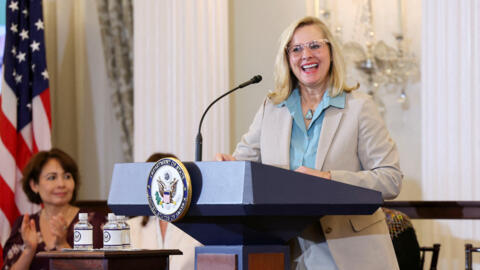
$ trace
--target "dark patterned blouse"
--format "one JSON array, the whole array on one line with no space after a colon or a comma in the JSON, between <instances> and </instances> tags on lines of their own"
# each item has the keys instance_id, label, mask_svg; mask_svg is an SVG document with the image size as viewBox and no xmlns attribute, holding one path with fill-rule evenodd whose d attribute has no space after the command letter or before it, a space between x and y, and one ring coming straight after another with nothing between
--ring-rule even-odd
<instances>
[{"instance_id":1,"label":"dark patterned blouse","mask_svg":"<svg viewBox=\"0 0 480 270\"><path fill-rule=\"evenodd\" d=\"M20 230L23 218L21 215L15 222L10 235L4 247L3 252L4 265L2 266L2 270L8 270L19 258L24 249ZM102 231L103 225L106 222L104 214L94 212L90 212L86 209L80 209L79 213L85 212L89 212L88 222L93 225L93 244L94 248L103 248L103 235ZM38 243L36 253L43 251L47 251L46 246L41 234L39 222L40 212L37 212L29 217L35 221L37 231ZM33 270L49 269L48 264L48 260L34 258L29 268ZM74 226L78 221L78 214L68 226L67 233L67 241L70 246L73 247L73 232Z\"/></svg>"},{"instance_id":2,"label":"dark patterned blouse","mask_svg":"<svg viewBox=\"0 0 480 270\"><path fill-rule=\"evenodd\" d=\"M386 215L386 219L392 241L400 269L401 270L405 269L410 270L423 269L420 257L420 249L416 234L409 217L402 212L393 209L383 208Z\"/></svg>"}]
</instances>

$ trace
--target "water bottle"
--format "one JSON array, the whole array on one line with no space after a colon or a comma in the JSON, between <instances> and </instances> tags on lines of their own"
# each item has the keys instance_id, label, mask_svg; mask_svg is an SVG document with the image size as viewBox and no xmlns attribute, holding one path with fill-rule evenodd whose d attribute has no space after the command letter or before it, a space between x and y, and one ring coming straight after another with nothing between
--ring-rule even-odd
<instances>
[{"instance_id":1,"label":"water bottle","mask_svg":"<svg viewBox=\"0 0 480 270\"><path fill-rule=\"evenodd\" d=\"M122 240L123 245L123 249L129 249L131 248L130 239L130 227L126 221L126 217L124 216L117 216L118 223L120 227L122 230L123 242Z\"/></svg>"},{"instance_id":2,"label":"water bottle","mask_svg":"<svg viewBox=\"0 0 480 270\"><path fill-rule=\"evenodd\" d=\"M122 230L117 222L116 216L112 213L108 214L107 222L104 226L103 231L103 248L107 250L117 250L122 249L123 245L122 240Z\"/></svg>"},{"instance_id":3,"label":"water bottle","mask_svg":"<svg viewBox=\"0 0 480 270\"><path fill-rule=\"evenodd\" d=\"M79 213L78 217L79 221L74 225L74 249L79 250L92 250L93 248L93 227L88 221L88 214L86 213Z\"/></svg>"}]
</instances>

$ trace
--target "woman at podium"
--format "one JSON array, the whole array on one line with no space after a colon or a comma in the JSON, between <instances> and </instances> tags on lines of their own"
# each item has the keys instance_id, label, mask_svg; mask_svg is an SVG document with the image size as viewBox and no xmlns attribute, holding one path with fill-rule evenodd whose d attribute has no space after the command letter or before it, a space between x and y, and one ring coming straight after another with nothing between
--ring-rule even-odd
<instances>
[{"instance_id":1,"label":"woman at podium","mask_svg":"<svg viewBox=\"0 0 480 270\"><path fill-rule=\"evenodd\" d=\"M399 167L399 157L396 146L391 138L381 117L371 97L356 90L360 85L350 86L346 83L345 66L340 47L326 25L316 17L305 17L291 24L282 34L274 68L275 90L269 94L258 111L248 131L242 138L232 155L217 154L216 160L249 160L282 167L323 178L380 191L385 199L393 199L399 194L403 175ZM379 209L373 215L347 216L325 216L302 232L290 243L292 263L292 269L399 269L383 212Z\"/></svg>"},{"instance_id":2,"label":"woman at podium","mask_svg":"<svg viewBox=\"0 0 480 270\"><path fill-rule=\"evenodd\" d=\"M37 204L43 204L43 208L38 212L31 215L27 214L19 217L14 223L10 236L5 244L3 253L4 263L2 269L49 269L48 260L35 259L35 254L42 251L59 250L63 248L73 248L73 227L78 221L78 211L85 212L72 204L75 200L79 183L79 171L76 163L69 155L58 149L54 148L49 151L41 151L31 158L23 172L22 187L30 202ZM90 213L88 220L94 226L93 237L93 248L102 248L103 240L101 225L105 222L105 217L99 213Z\"/></svg>"}]
</instances>

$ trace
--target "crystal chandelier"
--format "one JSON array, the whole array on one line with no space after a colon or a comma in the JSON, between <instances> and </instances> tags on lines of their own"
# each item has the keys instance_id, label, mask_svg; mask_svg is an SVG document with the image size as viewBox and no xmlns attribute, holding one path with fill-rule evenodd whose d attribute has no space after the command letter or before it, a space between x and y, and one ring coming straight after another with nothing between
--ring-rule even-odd
<instances>
[{"instance_id":1,"label":"crystal chandelier","mask_svg":"<svg viewBox=\"0 0 480 270\"><path fill-rule=\"evenodd\" d=\"M417 59L414 54L409 52L407 44L403 32L403 21L401 0L398 0L399 16L399 33L394 34L396 43L395 48L388 45L383 40L377 41L373 25L372 0L365 0L360 7L360 14L355 22L357 32L361 33L364 38L364 42L358 42L354 41L342 42L341 36L342 32L342 27L338 25L332 26L330 20L332 16L331 11L324 7L319 10L319 17L326 22L343 46L343 51L347 67L353 68L358 71L355 78L349 77L349 81L359 81L361 85L365 85L369 89L368 93L373 97L382 113L385 111L385 106L379 96L379 91L384 90L388 92L397 94L397 101L404 109L408 109L408 98L405 90L408 84L418 81L420 76Z\"/></svg>"}]
</instances>

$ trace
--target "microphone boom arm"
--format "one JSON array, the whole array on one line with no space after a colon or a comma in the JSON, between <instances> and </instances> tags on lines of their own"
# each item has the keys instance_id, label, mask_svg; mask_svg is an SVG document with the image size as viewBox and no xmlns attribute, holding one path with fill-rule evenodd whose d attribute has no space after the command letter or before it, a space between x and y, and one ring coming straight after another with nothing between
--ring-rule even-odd
<instances>
[{"instance_id":1,"label":"microphone boom arm","mask_svg":"<svg viewBox=\"0 0 480 270\"><path fill-rule=\"evenodd\" d=\"M198 132L195 141L196 144L195 161L201 161L202 159L202 149L203 139L201 133L201 128L204 118L206 114L213 105L218 101L224 97L237 90L244 87L248 86L248 85L260 82L263 78L259 75L255 75L252 79L244 83L243 83L229 91L223 94L212 102L209 105L202 115L198 128Z\"/></svg>"}]
</instances>

